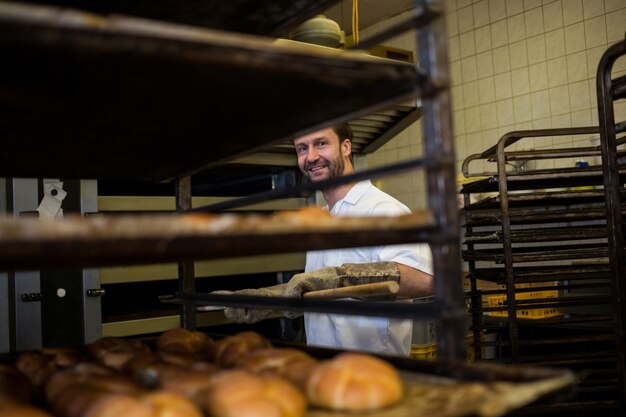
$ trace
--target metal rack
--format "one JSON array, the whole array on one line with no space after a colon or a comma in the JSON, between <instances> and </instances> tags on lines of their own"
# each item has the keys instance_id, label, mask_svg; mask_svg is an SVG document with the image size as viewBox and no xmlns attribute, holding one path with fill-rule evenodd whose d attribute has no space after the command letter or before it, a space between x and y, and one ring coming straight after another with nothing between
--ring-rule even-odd
<instances>
[{"instance_id":1,"label":"metal rack","mask_svg":"<svg viewBox=\"0 0 626 417\"><path fill-rule=\"evenodd\" d=\"M470 156L462 163L464 176L475 179L462 187L465 201L465 249L462 256L469 264L472 297L472 317L476 356L480 357L486 346L496 350L489 360L570 367L585 376L577 397L570 402L555 404L535 412L578 411L605 409L617 412L623 407L623 311L620 305L622 278L615 263L623 263L623 246L609 243L623 237L622 211L626 210L621 199L625 192L626 167L622 163L624 137L618 138L621 126L612 121L612 129L593 127L550 129L512 132L503 136L496 145L480 154ZM570 148L542 147L542 142L561 135L584 139L597 138L599 133L601 145ZM496 169L470 173L470 163L481 160L495 163ZM533 140L538 149L514 150L513 144ZM596 160L602 154L603 164L573 166L576 159ZM480 340L485 331L498 335L495 340ZM608 148L605 130L613 135ZM529 160L544 167L530 169ZM614 176L609 183L607 171ZM619 98L619 94L612 94L611 99ZM549 161L555 167L547 167Z\"/></svg>"},{"instance_id":2,"label":"metal rack","mask_svg":"<svg viewBox=\"0 0 626 417\"><path fill-rule=\"evenodd\" d=\"M328 124L350 119L418 97L422 97L425 145L424 158L394 170L425 167L433 222L399 227L397 231L373 233L366 228L356 231L314 234L313 244L302 243L298 250L320 247L366 245L378 236L378 243L428 241L433 249L437 300L425 316L437 316L439 352L442 358L465 358L465 306L460 277L460 258L453 153L444 26L441 9L436 2L417 2L414 17L381 35L378 40L417 26L420 49L420 71L413 65L368 59L359 54L336 52L315 53L306 48L296 49L236 33L228 33L126 17L104 17L74 10L20 3L0 3L0 48L4 62L11 63L1 68L3 97L0 108L13 117L5 127L0 176L14 176L162 180L174 178L177 183L177 209L182 212L191 209L189 175L283 141L290 135L307 132ZM195 296L192 256L202 259L225 255L226 250L212 254L191 249L199 242L174 236L164 252L152 252L148 246L140 248L135 259L111 256L111 242L88 240L80 242L38 241L24 246L21 259L8 249L17 247L8 234L1 234L2 269L39 268L51 260L45 248L74 246L76 252L64 258L65 265L141 263L179 257L180 297ZM253 254L269 250L244 235L230 242ZM195 325L195 306L183 302L182 324L192 329ZM288 239L271 246L270 250L292 250ZM243 113L248 123L240 123L242 102L255 112ZM9 228L20 225L19 218L2 225ZM50 155L62 148L63 156L53 161ZM270 84L273 89L272 95L262 94ZM130 240L127 249L139 242Z\"/></svg>"}]
</instances>

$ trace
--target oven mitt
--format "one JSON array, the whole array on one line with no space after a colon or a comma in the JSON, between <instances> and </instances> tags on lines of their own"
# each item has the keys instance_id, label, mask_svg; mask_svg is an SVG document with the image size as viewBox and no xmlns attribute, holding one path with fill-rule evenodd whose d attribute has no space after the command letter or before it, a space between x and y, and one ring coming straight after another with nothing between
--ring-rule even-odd
<instances>
[{"instance_id":1,"label":"oven mitt","mask_svg":"<svg viewBox=\"0 0 626 417\"><path fill-rule=\"evenodd\" d=\"M246 323L251 324L266 319L274 313L272 310L258 309L253 309L238 307L226 307L224 313L227 318L237 323ZM210 294L225 295L239 295L275 297L283 295L283 290L286 284L282 284L274 286L255 289L245 289L234 291L228 291L224 290L211 292Z\"/></svg>"},{"instance_id":2,"label":"oven mitt","mask_svg":"<svg viewBox=\"0 0 626 417\"><path fill-rule=\"evenodd\" d=\"M301 297L304 293L312 291L387 281L399 282L400 274L397 264L393 262L377 262L360 264L348 263L344 264L340 267L326 267L303 273L294 275L288 283L274 286L256 289L246 289L233 292L229 291L216 291L211 294L228 294L262 296L272 296ZM227 307L224 312L227 318L238 323L254 323L269 317L274 312L269 310L241 308L237 307ZM292 319L302 315L302 312L292 311L283 311L279 314Z\"/></svg>"},{"instance_id":3,"label":"oven mitt","mask_svg":"<svg viewBox=\"0 0 626 417\"><path fill-rule=\"evenodd\" d=\"M375 262L373 263L364 263L360 264L350 263L342 264L341 267L326 267L305 273L294 275L285 288L283 295L287 297L301 297L303 293L312 291L387 281L400 282L400 272L395 262ZM297 312L285 311L282 314L289 318L295 318L303 313Z\"/></svg>"}]
</instances>

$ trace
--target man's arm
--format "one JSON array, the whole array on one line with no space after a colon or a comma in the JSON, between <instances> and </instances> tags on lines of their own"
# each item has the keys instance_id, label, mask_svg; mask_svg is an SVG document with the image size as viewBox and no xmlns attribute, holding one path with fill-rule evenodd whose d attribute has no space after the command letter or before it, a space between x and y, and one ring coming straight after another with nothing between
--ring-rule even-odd
<instances>
[{"instance_id":1,"label":"man's arm","mask_svg":"<svg viewBox=\"0 0 626 417\"><path fill-rule=\"evenodd\" d=\"M398 297L409 298L414 298L432 295L434 291L433 277L430 275L420 270L398 263L397 263L400 274Z\"/></svg>"}]
</instances>

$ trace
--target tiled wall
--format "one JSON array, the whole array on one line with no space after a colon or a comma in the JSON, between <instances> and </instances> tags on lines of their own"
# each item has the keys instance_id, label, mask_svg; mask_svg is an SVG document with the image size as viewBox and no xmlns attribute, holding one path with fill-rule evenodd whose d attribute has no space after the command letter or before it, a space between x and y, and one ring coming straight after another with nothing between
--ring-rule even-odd
<instances>
[{"instance_id":1,"label":"tiled wall","mask_svg":"<svg viewBox=\"0 0 626 417\"><path fill-rule=\"evenodd\" d=\"M595 125L597 121L597 109L595 77L600 56L610 45L624 38L626 31L626 0L446 0L446 6L454 132L458 166L467 155L479 152L495 144L500 136L512 130ZM421 125L417 123L368 158L368 165L374 166L421 154ZM423 207L424 187L420 174L380 180L381 187L413 208ZM591 137L557 137L546 140L519 142L519 148L532 148L556 145L589 145ZM414 34L406 34L388 43L403 48L413 48ZM400 16L362 31L363 39L369 31L377 31L402 18ZM616 117L620 120L626 119L626 102L617 104ZM617 74L626 74L626 59L621 58L615 68ZM473 170L490 169L480 163L471 165ZM559 163L567 166L573 162L564 160Z\"/></svg>"}]
</instances>

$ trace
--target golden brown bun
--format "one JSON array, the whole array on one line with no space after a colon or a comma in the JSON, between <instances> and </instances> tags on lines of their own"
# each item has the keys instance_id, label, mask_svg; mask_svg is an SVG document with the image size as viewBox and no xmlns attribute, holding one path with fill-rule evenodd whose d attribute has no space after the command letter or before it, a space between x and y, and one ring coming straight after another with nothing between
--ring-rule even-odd
<instances>
[{"instance_id":1,"label":"golden brown bun","mask_svg":"<svg viewBox=\"0 0 626 417\"><path fill-rule=\"evenodd\" d=\"M129 376L143 386L149 388L154 388L159 385L159 381L163 370L172 367L178 368L178 366L167 363L159 354L152 353L135 356L125 363L123 369L123 373Z\"/></svg>"},{"instance_id":2,"label":"golden brown bun","mask_svg":"<svg viewBox=\"0 0 626 417\"><path fill-rule=\"evenodd\" d=\"M39 408L33 406L22 404L14 404L0 403L0 416L5 417L52 417L52 415Z\"/></svg>"},{"instance_id":3,"label":"golden brown bun","mask_svg":"<svg viewBox=\"0 0 626 417\"><path fill-rule=\"evenodd\" d=\"M12 366L0 364L0 404L17 403L27 403L33 400L33 387L25 375Z\"/></svg>"},{"instance_id":4,"label":"golden brown bun","mask_svg":"<svg viewBox=\"0 0 626 417\"><path fill-rule=\"evenodd\" d=\"M47 348L38 350L22 352L16 360L15 367L27 377L33 386L39 388L43 386L50 376L58 371L75 365L83 360L83 356L73 349L58 348Z\"/></svg>"},{"instance_id":5,"label":"golden brown bun","mask_svg":"<svg viewBox=\"0 0 626 417\"><path fill-rule=\"evenodd\" d=\"M102 396L92 403L85 412L83 417L157 417L154 408L149 404L136 397L120 394L111 394Z\"/></svg>"},{"instance_id":6,"label":"golden brown bun","mask_svg":"<svg viewBox=\"0 0 626 417\"><path fill-rule=\"evenodd\" d=\"M334 410L357 411L371 411L392 405L400 401L403 396L403 386L397 370L386 362L370 355L353 353L343 353L328 361L321 362L309 375L306 384L307 399L313 405Z\"/></svg>"},{"instance_id":7,"label":"golden brown bun","mask_svg":"<svg viewBox=\"0 0 626 417\"><path fill-rule=\"evenodd\" d=\"M148 404L153 408L156 417L202 417L202 414L199 408L192 402L188 399L175 393L161 391L157 391L152 393L147 394L142 397L142 401Z\"/></svg>"},{"instance_id":8,"label":"golden brown bun","mask_svg":"<svg viewBox=\"0 0 626 417\"><path fill-rule=\"evenodd\" d=\"M180 368L170 367L162 372L159 386L162 391L178 394L190 399L194 399L199 392L207 388L210 384L211 378L217 371L216 366L208 367L209 366L200 369L188 368Z\"/></svg>"},{"instance_id":9,"label":"golden brown bun","mask_svg":"<svg viewBox=\"0 0 626 417\"><path fill-rule=\"evenodd\" d=\"M191 357L195 360L200 360L208 358L213 341L210 337L199 331L190 331L186 329L176 328L167 331L160 335L156 342L157 351L162 354L177 355L184 357ZM182 364L175 361L174 363Z\"/></svg>"},{"instance_id":10,"label":"golden brown bun","mask_svg":"<svg viewBox=\"0 0 626 417\"><path fill-rule=\"evenodd\" d=\"M124 364L136 355L150 353L150 347L139 341L135 341L114 337L104 337L89 345L88 350L91 356L99 362L116 370L122 370Z\"/></svg>"},{"instance_id":11,"label":"golden brown bun","mask_svg":"<svg viewBox=\"0 0 626 417\"><path fill-rule=\"evenodd\" d=\"M212 379L210 387L198 397L202 404L203 409L212 417L299 417L303 415L306 409L306 401L303 394L287 381L279 378L256 375L243 370L226 370L215 375Z\"/></svg>"},{"instance_id":12,"label":"golden brown bun","mask_svg":"<svg viewBox=\"0 0 626 417\"><path fill-rule=\"evenodd\" d=\"M249 331L247 332L242 332L232 336L229 336L215 342L212 348L212 356L215 363L222 368L227 368L235 366L236 362L245 355L253 351L260 349L268 348L272 347L271 342L256 332Z\"/></svg>"},{"instance_id":13,"label":"golden brown bun","mask_svg":"<svg viewBox=\"0 0 626 417\"><path fill-rule=\"evenodd\" d=\"M254 373L265 375L271 375L285 378L295 384L298 388L303 389L308 374L318 361L303 351L291 348L267 348L254 351L244 356L236 362L236 366Z\"/></svg>"}]
</instances>

